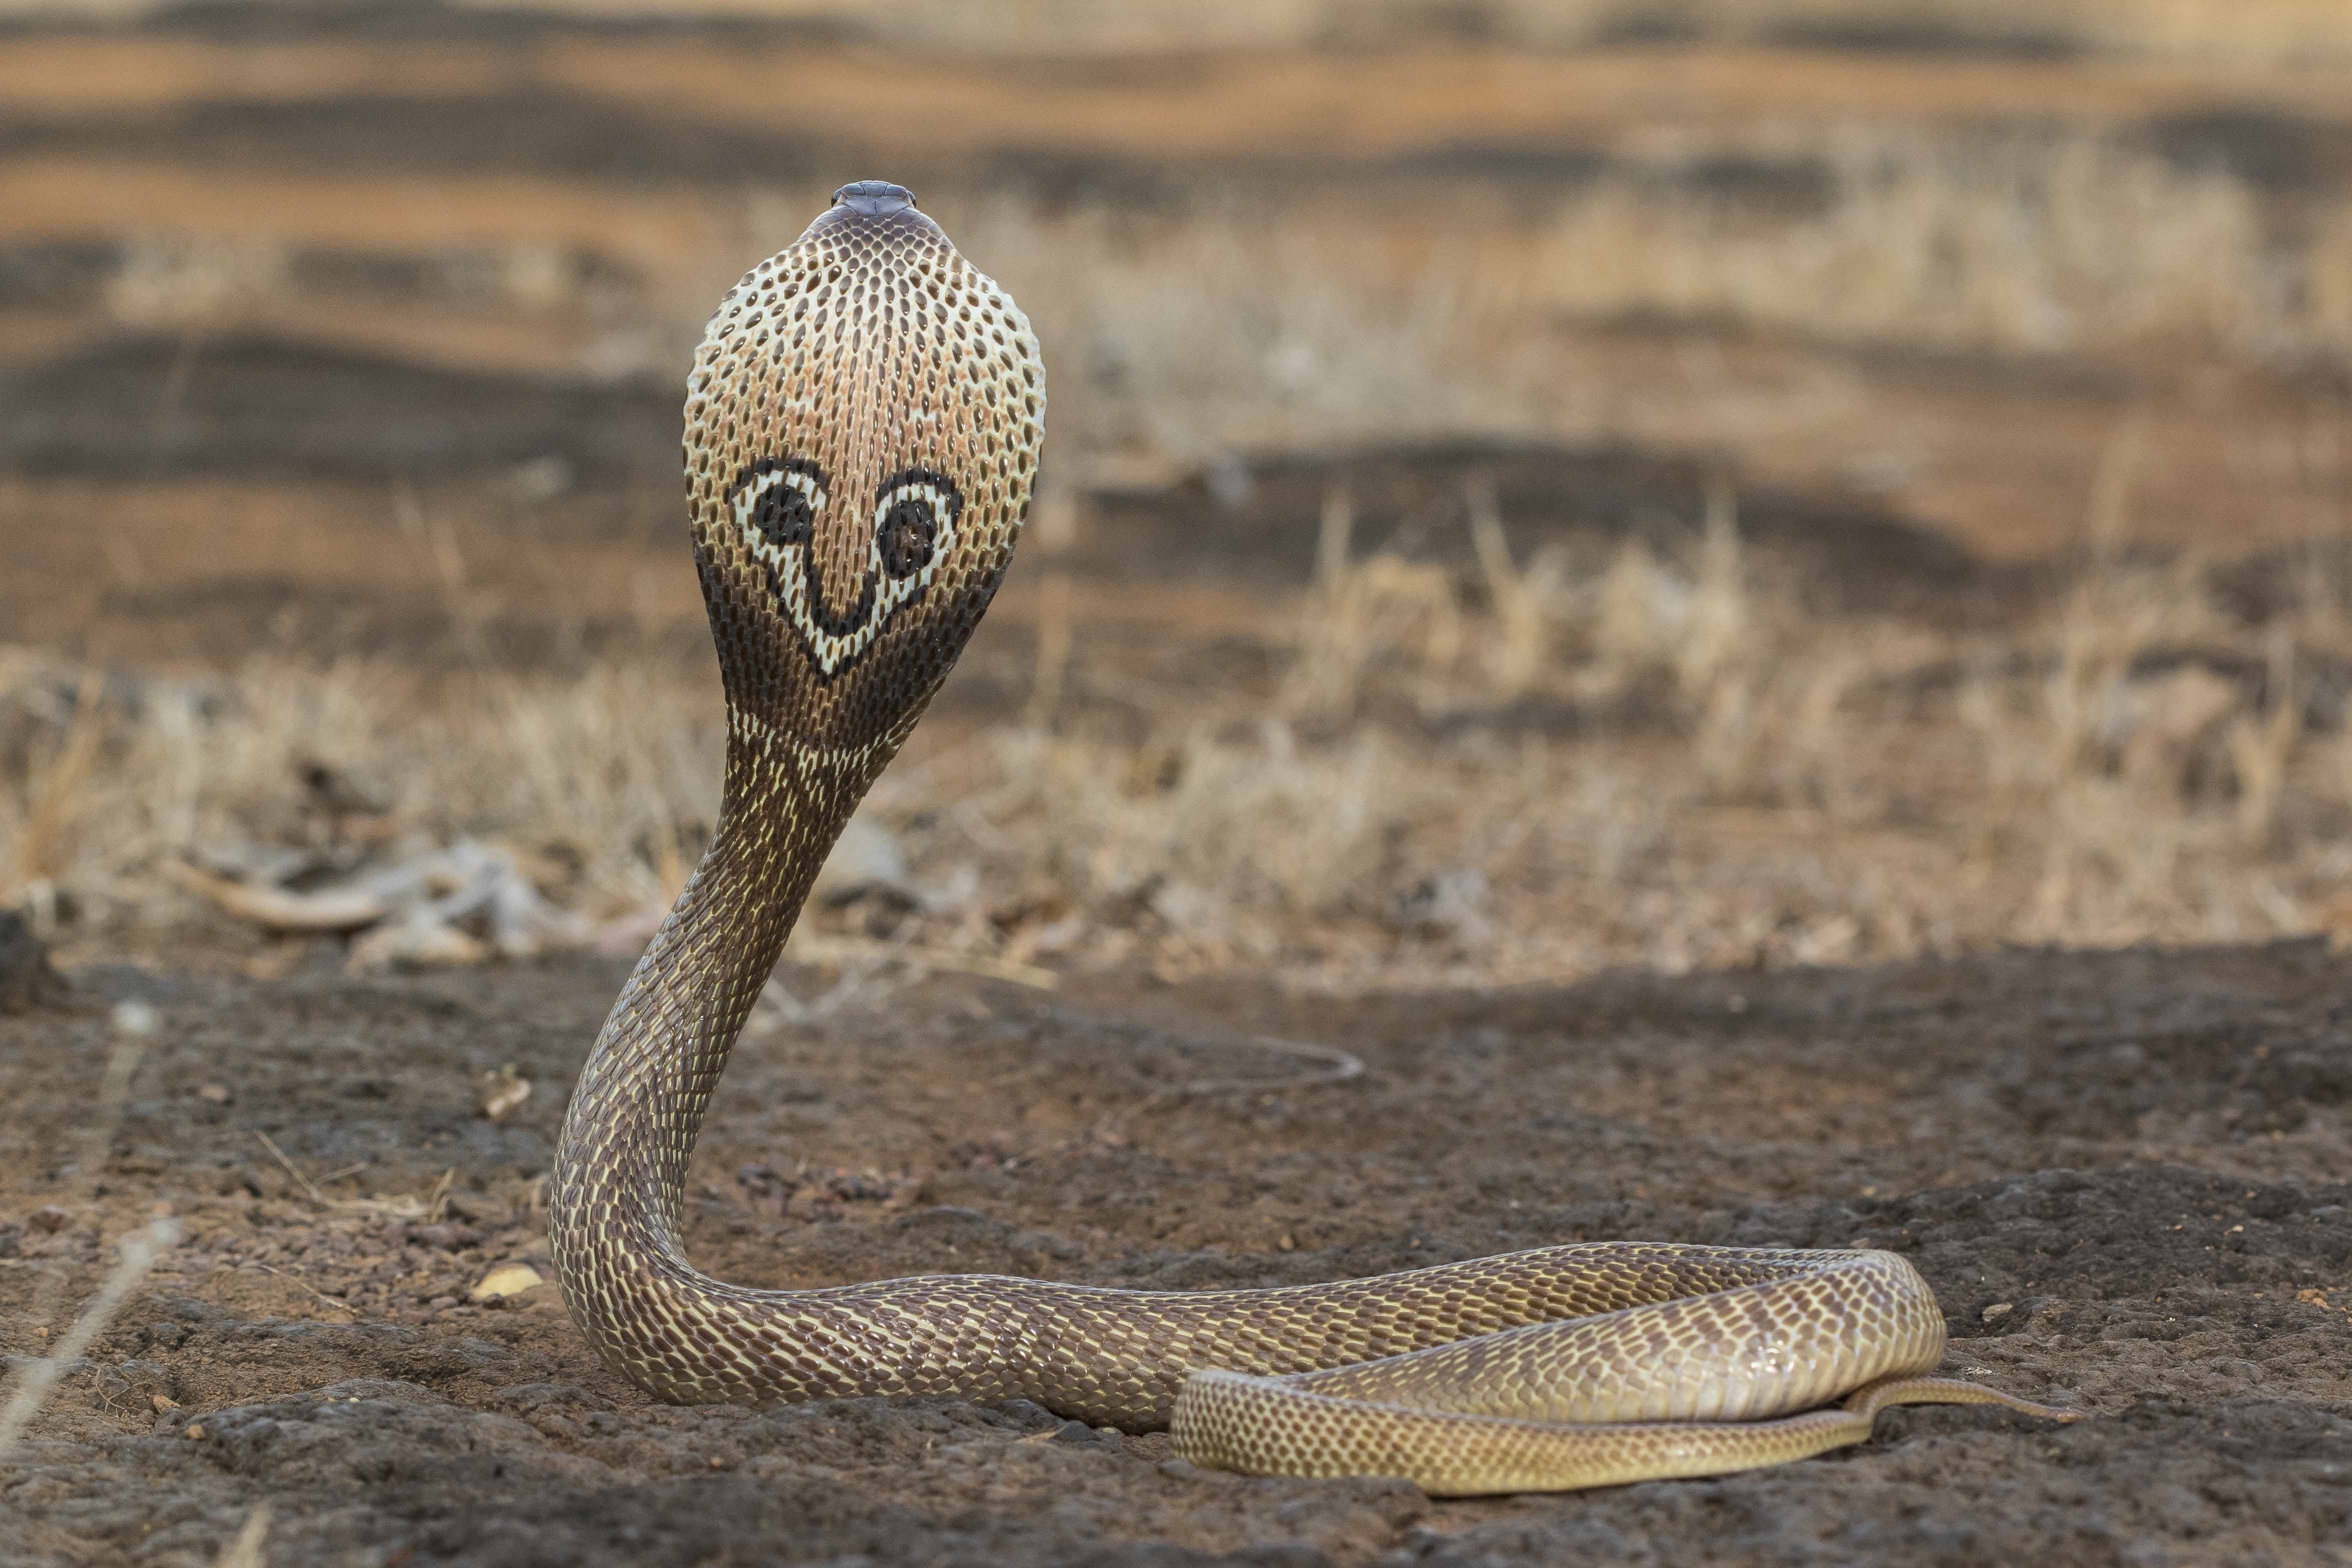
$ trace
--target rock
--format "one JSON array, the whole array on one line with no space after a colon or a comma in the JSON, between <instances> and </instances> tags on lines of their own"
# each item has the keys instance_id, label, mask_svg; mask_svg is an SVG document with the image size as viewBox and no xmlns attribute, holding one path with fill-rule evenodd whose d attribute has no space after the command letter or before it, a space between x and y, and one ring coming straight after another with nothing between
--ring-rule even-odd
<instances>
[{"instance_id":1,"label":"rock","mask_svg":"<svg viewBox=\"0 0 2352 1568\"><path fill-rule=\"evenodd\" d=\"M1095 1448L1117 1448L1121 1445L1122 1436L1115 1428L1089 1427L1087 1423L1076 1420L1065 1420L1057 1429L1046 1436L1045 1440L1054 1443Z\"/></svg>"},{"instance_id":2,"label":"rock","mask_svg":"<svg viewBox=\"0 0 2352 1568\"><path fill-rule=\"evenodd\" d=\"M49 963L47 952L22 915L13 912L0 912L0 1013L29 1011L38 1008L59 1006L70 999L71 987Z\"/></svg>"},{"instance_id":3,"label":"rock","mask_svg":"<svg viewBox=\"0 0 2352 1568\"><path fill-rule=\"evenodd\" d=\"M1009 1418L1024 1426L1043 1427L1050 1424L1056 1424L1059 1420L1039 1404L1024 1398L1015 1398L997 1403L996 1409Z\"/></svg>"},{"instance_id":4,"label":"rock","mask_svg":"<svg viewBox=\"0 0 2352 1568\"><path fill-rule=\"evenodd\" d=\"M1491 894L1484 873L1470 867L1453 870L1428 878L1395 900L1392 923L1398 929L1419 935L1447 937L1468 946L1491 938L1493 927L1487 913Z\"/></svg>"},{"instance_id":5,"label":"rock","mask_svg":"<svg viewBox=\"0 0 2352 1568\"><path fill-rule=\"evenodd\" d=\"M505 1069L482 1074L479 1114L494 1124L504 1123L530 1098L532 1086L531 1082L516 1074L510 1066Z\"/></svg>"},{"instance_id":6,"label":"rock","mask_svg":"<svg viewBox=\"0 0 2352 1568\"><path fill-rule=\"evenodd\" d=\"M1148 908L1174 930L1186 933L1208 933L1223 927L1230 920L1226 904L1219 895L1172 877L1160 883L1151 890L1147 901Z\"/></svg>"},{"instance_id":7,"label":"rock","mask_svg":"<svg viewBox=\"0 0 2352 1568\"><path fill-rule=\"evenodd\" d=\"M827 857L809 894L811 903L824 906L849 902L866 893L877 892L894 895L910 904L919 902L898 837L880 824L863 815L851 818Z\"/></svg>"},{"instance_id":8,"label":"rock","mask_svg":"<svg viewBox=\"0 0 2352 1568\"><path fill-rule=\"evenodd\" d=\"M407 1234L411 1241L445 1251L456 1251L478 1245L481 1239L479 1232L468 1226L454 1221L410 1227Z\"/></svg>"}]
</instances>

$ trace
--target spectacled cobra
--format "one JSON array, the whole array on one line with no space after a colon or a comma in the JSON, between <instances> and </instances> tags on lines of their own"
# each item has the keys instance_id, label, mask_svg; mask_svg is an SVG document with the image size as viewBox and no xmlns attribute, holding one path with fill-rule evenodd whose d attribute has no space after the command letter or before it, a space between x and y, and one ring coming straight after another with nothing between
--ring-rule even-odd
<instances>
[{"instance_id":1,"label":"spectacled cobra","mask_svg":"<svg viewBox=\"0 0 2352 1568\"><path fill-rule=\"evenodd\" d=\"M1619 1242L1566 1245L1324 1286L1153 1293L992 1276L929 1275L822 1290L758 1291L709 1279L686 1259L678 1229L688 1158L729 1053L834 841L949 672L1001 581L1033 494L1045 399L1040 350L1024 315L897 185L849 184L793 245L745 276L711 318L688 380L684 450L694 554L721 665L730 723L721 808L710 844L616 1000L572 1097L548 1188L551 1257L570 1313L605 1362L657 1399L770 1404L865 1395L1025 1398L1066 1416L1133 1431L1171 1428L1173 1452L1200 1465L1258 1474L1399 1476L1442 1495L1563 1489L1759 1468L1864 1440L1884 1406L1990 1402L2059 1420L2074 1415L1931 1374L1945 1351L1946 1325L1926 1281L1899 1255Z\"/></svg>"}]
</instances>

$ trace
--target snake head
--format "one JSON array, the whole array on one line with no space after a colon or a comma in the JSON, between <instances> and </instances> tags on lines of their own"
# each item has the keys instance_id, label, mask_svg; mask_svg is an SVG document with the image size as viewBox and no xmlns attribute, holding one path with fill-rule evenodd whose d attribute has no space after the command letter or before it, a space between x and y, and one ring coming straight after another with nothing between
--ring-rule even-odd
<instances>
[{"instance_id":1,"label":"snake head","mask_svg":"<svg viewBox=\"0 0 2352 1568\"><path fill-rule=\"evenodd\" d=\"M1043 426L1045 380L1036 338L1012 298L966 261L905 190L878 181L848 184L793 245L751 271L719 305L698 351L686 405L685 457L696 552L739 740L782 743L802 758L887 760L957 658L1002 579L1031 498Z\"/></svg>"}]
</instances>

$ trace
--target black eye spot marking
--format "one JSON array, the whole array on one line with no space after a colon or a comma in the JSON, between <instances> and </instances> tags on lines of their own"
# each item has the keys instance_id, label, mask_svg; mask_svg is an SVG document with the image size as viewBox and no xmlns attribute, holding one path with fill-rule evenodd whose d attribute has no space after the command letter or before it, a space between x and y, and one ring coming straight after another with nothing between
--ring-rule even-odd
<instances>
[{"instance_id":1,"label":"black eye spot marking","mask_svg":"<svg viewBox=\"0 0 2352 1568\"><path fill-rule=\"evenodd\" d=\"M814 512L810 497L803 489L784 483L772 486L761 494L753 507L753 524L766 542L778 548L805 546L813 536Z\"/></svg>"},{"instance_id":2,"label":"black eye spot marking","mask_svg":"<svg viewBox=\"0 0 2352 1568\"><path fill-rule=\"evenodd\" d=\"M928 574L941 550L943 535L951 538L962 505L961 492L946 476L935 470L919 467L901 471L881 487L876 513L876 549L881 566L893 580L901 582Z\"/></svg>"},{"instance_id":3,"label":"black eye spot marking","mask_svg":"<svg viewBox=\"0 0 2352 1568\"><path fill-rule=\"evenodd\" d=\"M894 502L884 515L879 536L880 550L884 566L893 579L906 579L931 561L939 525L929 501L919 497L909 497Z\"/></svg>"},{"instance_id":4,"label":"black eye spot marking","mask_svg":"<svg viewBox=\"0 0 2352 1568\"><path fill-rule=\"evenodd\" d=\"M961 491L943 473L926 467L904 468L879 487L854 596L838 607L829 602L818 555L817 521L827 514L828 483L821 467L805 458L775 456L744 468L730 489L729 503L741 545L769 591L777 612L806 650L819 681L829 682L866 658L899 612L923 600L941 562L955 550L962 502ZM860 547L846 539L836 542L854 550Z\"/></svg>"},{"instance_id":5,"label":"black eye spot marking","mask_svg":"<svg viewBox=\"0 0 2352 1568\"><path fill-rule=\"evenodd\" d=\"M794 457L764 459L745 468L730 487L730 504L752 542L772 553L789 548L807 547L814 535L815 513L825 506L829 486L822 469L811 460Z\"/></svg>"}]
</instances>

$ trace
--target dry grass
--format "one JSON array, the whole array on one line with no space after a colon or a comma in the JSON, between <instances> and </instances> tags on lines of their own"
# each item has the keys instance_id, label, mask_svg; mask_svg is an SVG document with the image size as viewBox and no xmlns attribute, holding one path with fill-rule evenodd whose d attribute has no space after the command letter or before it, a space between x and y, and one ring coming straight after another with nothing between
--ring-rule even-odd
<instances>
[{"instance_id":1,"label":"dry grass","mask_svg":"<svg viewBox=\"0 0 2352 1568\"><path fill-rule=\"evenodd\" d=\"M1040 206L1017 198L952 191L925 193L923 206L1021 300L1051 353L1055 456L1083 479L1155 477L1243 451L1276 450L1399 432L1528 429L1538 423L1541 367L1506 341L1523 338L1486 298L1477 247L1415 245L1367 256L1364 228L1323 215L1269 212L1243 198L1214 198L1171 214ZM699 332L711 299L734 280L741 260L788 246L828 197L814 187L769 193L744 205L743 232L725 260L659 302L663 324L640 340L661 342L664 374Z\"/></svg>"},{"instance_id":2,"label":"dry grass","mask_svg":"<svg viewBox=\"0 0 2352 1568\"><path fill-rule=\"evenodd\" d=\"M1465 962L1487 976L1554 978L1611 962L1730 964L1898 956L2025 939L2092 944L2251 939L2336 928L2352 783L2336 717L2305 703L2298 662L2343 660L2341 598L2315 593L2263 625L2239 623L2214 599L2199 564L2140 565L2095 538L2079 586L2052 610L2000 634L1960 637L1899 624L1820 620L1748 587L1727 494L1679 561L1629 545L1598 578L1577 581L1555 560L1514 570L1496 549L1466 581L1421 561L1338 559L1306 603L1286 694L1295 711L1341 727L1316 746L1278 727L1203 755L1197 740L1159 759L1061 742L1040 786L1032 831L1051 845L1027 870L1102 909L1129 887L1202 886L1161 914L1172 928L1207 911L1231 959L1283 961L1355 977ZM1563 732L1505 742L1485 723L1440 725L1450 744L1414 738L1412 720L1498 714L1528 704L1575 716ZM1482 895L1447 916L1430 913L1467 875Z\"/></svg>"},{"instance_id":3,"label":"dry grass","mask_svg":"<svg viewBox=\"0 0 2352 1568\"><path fill-rule=\"evenodd\" d=\"M311 847L329 862L411 829L444 836L467 831L510 838L540 875L581 906L604 912L665 896L699 852L718 789L717 701L675 676L632 665L598 669L576 679L536 680L490 674L425 679L394 665L356 662L319 671L290 661L258 660L222 680L96 682L61 674L54 661L19 655L0 692L0 755L11 758L0 793L0 901L52 910L62 889L103 925L118 912L152 906L158 865L191 852L254 844Z\"/></svg>"},{"instance_id":4,"label":"dry grass","mask_svg":"<svg viewBox=\"0 0 2352 1568\"><path fill-rule=\"evenodd\" d=\"M0 1458L5 1458L46 1403L59 1378L91 1346L131 1292L152 1269L162 1254L178 1240L181 1228L174 1219L157 1218L125 1239L120 1246L118 1262L89 1306L60 1339L48 1356L28 1359L18 1373L8 1405L0 1408Z\"/></svg>"},{"instance_id":5,"label":"dry grass","mask_svg":"<svg viewBox=\"0 0 2352 1568\"><path fill-rule=\"evenodd\" d=\"M2195 560L2150 566L2126 548L2137 437L2119 437L2086 528L2079 587L2043 616L1977 636L1806 616L1744 548L1727 480L1687 539L1588 557L1516 550L1491 495L1460 497L1471 570L1363 548L1347 493L1324 499L1319 573L1275 644L1265 689L1168 695L1139 738L1086 725L1084 603L1052 611L1031 700L973 744L913 756L876 797L923 896L850 901L822 922L1010 964L1268 965L1297 976L1563 977L1608 963L1748 963L1899 956L2019 938L2115 942L2333 929L2352 803L2351 757L2316 694L2352 651L2340 585L2314 578L2293 609L2259 624L2234 620ZM1713 125L1694 120L1596 132L1616 163L1523 204L1483 180L1311 194L1212 181L1161 205L1067 206L970 189L925 192L927 207L1028 305L1053 352L1055 505L1094 483L1218 471L1234 454L1444 433L1612 434L1612 388L1577 376L1580 333L1628 317L1837 344L2202 370L2352 362L2352 203L2326 189L2286 199L2164 159L2122 132L2052 125L1997 131L1883 122ZM158 874L175 857L244 843L308 846L326 864L408 834L503 840L560 901L601 917L660 904L706 841L718 784L716 694L650 657L564 677L262 659L205 681L116 677L24 653L0 657L0 894L61 934L215 928ZM472 295L321 310L301 257L395 229L306 230L305 203L136 233L95 308L109 325L209 337L401 317L495 357L487 315L546 350L556 320L578 328L575 372L672 381L719 290L823 204L815 186L708 197L598 192L499 224L478 210L414 240L479 281ZM1504 39L1575 45L1641 18L1714 39L1903 23L1992 39L2021 35L2221 68L2352 57L2352 13L2330 0L2053 0L1492 4L1444 10ZM1439 8L1310 4L963 6L901 0L863 14L882 33L935 47L1082 51L1426 37ZM1801 175L1777 195L1698 177L1729 156ZM2346 443L2334 443L2288 458L2319 476L2345 473ZM446 586L461 639L471 591L458 566Z\"/></svg>"},{"instance_id":6,"label":"dry grass","mask_svg":"<svg viewBox=\"0 0 2352 1568\"><path fill-rule=\"evenodd\" d=\"M2022 939L2100 943L2256 937L2352 925L2332 886L2351 860L2352 756L2294 699L2352 647L2341 591L2318 567L2289 616L2242 625L2212 596L2198 561L2150 567L2126 548L2137 438L2126 433L2097 489L2077 589L2044 618L1969 640L1899 625L1811 619L1758 577L1727 482L1678 547L1627 542L1602 558L1515 551L1490 495L1461 497L1470 570L1361 549L1345 492L1325 498L1318 580L1297 602L1268 689L1170 699L1142 739L1048 726L1086 650L1053 640L1026 716L884 785L872 813L897 834L923 895L821 911L820 927L1019 966L1150 965L1168 974L1251 965L1328 983L1566 978L1610 963L1736 964L1889 957ZM68 940L219 928L158 873L175 858L244 844L307 846L330 865L404 834L499 840L561 903L604 918L661 904L706 841L718 784L716 694L659 662L625 660L577 675L420 674L391 663L258 660L216 679L109 678L25 651L0 660L0 895ZM2257 250L2240 193L2079 149L2039 171L1855 172L1842 199L1748 246L1712 243L1727 216L1630 190L1604 192L1547 235L1552 309L1724 311L1758 325L2012 348L2138 345L2184 334L2218 353L2325 347L2352 305L2317 289L2299 327L2255 315ZM1342 267L1301 230L1144 225L979 208L952 220L1045 317L1057 353L1056 443L1095 476L1213 463L1230 450L1432 428L1493 430L1539 421L1536 369L1496 345L1528 298L1469 284L1494 257ZM193 337L251 307L265 262L163 259L116 304ZM1620 252L1665 259L1646 269L1568 265ZM470 590L457 568L446 586L461 639Z\"/></svg>"},{"instance_id":7,"label":"dry grass","mask_svg":"<svg viewBox=\"0 0 2352 1568\"><path fill-rule=\"evenodd\" d=\"M2021 38L2201 61L2263 64L2352 56L2352 22L2332 0L2254 0L2231 5L2210 0L1481 0L1474 4L1403 3L1334 5L1328 0L1131 0L1114 7L1056 0L975 7L944 0L887 0L848 7L837 0L570 0L551 8L532 0L530 7L608 15L678 14L838 18L892 40L957 51L1105 53L1189 47L1279 47L1339 38L1360 44L1395 43L1465 32L1546 47L1583 45L1640 24L1725 41L1784 36L1792 28L1856 32L1909 28L1990 40ZM79 5L103 15L137 14L153 0L76 0ZM486 10L519 5L523 0L468 0Z\"/></svg>"},{"instance_id":8,"label":"dry grass","mask_svg":"<svg viewBox=\"0 0 2352 1568\"><path fill-rule=\"evenodd\" d=\"M2303 198L2292 212L2224 173L2181 168L2125 140L2089 131L1942 132L1881 123L1745 127L1713 137L1685 135L1512 217L1436 195L1412 213L1204 193L1167 211L1069 210L955 188L926 193L926 205L1027 305L1053 354L1055 457L1077 480L1163 477L1231 455L1413 434L1610 430L1613 392L1584 374L1574 340L1586 327L1632 319L1864 347L2301 366L2352 361L2352 207L2338 194ZM536 234L432 258L479 277L478 298L384 303L305 292L298 232L134 235L103 304L110 322L173 331L194 345L231 329L353 333L368 347L407 329L417 354L519 355L518 367L542 370L551 352L590 378L674 379L715 299L751 257L788 244L825 198L814 186L761 190L712 213L710 249L689 249L632 286L595 274ZM1817 172L1819 197L1789 202L1726 196L1692 173L1728 156Z\"/></svg>"},{"instance_id":9,"label":"dry grass","mask_svg":"<svg viewBox=\"0 0 2352 1568\"><path fill-rule=\"evenodd\" d=\"M1632 319L1879 348L2139 359L2157 354L2254 366L2352 363L2352 209L2335 197L2289 216L2226 172L2179 167L2128 141L2095 133L2044 130L1958 136L1880 123L1744 128L1731 141L1685 136L1516 223L1434 204L1423 217L1349 215L1221 196L1160 216L1043 210L1015 200L945 192L926 204L1025 303L1054 353L1055 453L1081 476L1141 477L1212 465L1224 455L1410 435L1606 428L1610 392L1585 382L1571 340L1580 326ZM1690 172L1727 156L1820 171L1820 199L1790 203L1728 197L1693 181ZM676 363L731 270L719 267L682 286L660 326L620 328L659 365ZM788 244L822 198L815 191L777 193L750 204L741 256Z\"/></svg>"},{"instance_id":10,"label":"dry grass","mask_svg":"<svg viewBox=\"0 0 2352 1568\"><path fill-rule=\"evenodd\" d=\"M1534 247L1524 288L1532 306L1580 315L1710 319L1823 339L2036 352L2125 350L2167 345L2243 358L2352 350L2331 290L2341 242L2329 235L2303 248L2277 242L2258 196L2228 174L2179 169L2148 153L2096 138L2015 135L1954 140L1881 127L1784 133L1774 152L1826 164L1830 193L1817 212L1760 213L1674 188L1613 183L1570 207Z\"/></svg>"},{"instance_id":11,"label":"dry grass","mask_svg":"<svg viewBox=\"0 0 2352 1568\"><path fill-rule=\"evenodd\" d=\"M1346 497L1328 498L1321 580L1301 598L1270 687L1166 695L1143 736L1091 727L1081 695L918 748L882 785L866 812L906 867L817 911L814 934L898 942L991 964L1082 969L1142 964L1169 976L1246 967L1322 985L1565 979L1611 964L1726 965L1875 959L2027 940L2083 944L2252 939L2352 927L2337 886L2352 861L2352 745L2313 680L2352 663L2352 618L2317 547L2290 603L2258 623L2238 618L2197 561L2149 563L2126 549L2132 436L2119 436L2074 590L2002 632L1962 633L1803 613L1742 545L1727 486L1679 549L1627 545L1590 570L1559 550L1516 560L1486 495L1463 497L1475 562L1464 571L1351 547ZM327 864L405 836L491 838L511 847L551 896L598 917L625 917L667 900L710 831L719 746L715 696L686 674L647 662L531 677L485 672L428 680L387 665L258 662L216 683L104 682L26 656L0 687L0 901L31 905L60 936L99 944L142 930L217 937L220 917L168 890L165 862L239 843L310 846Z\"/></svg>"}]
</instances>

